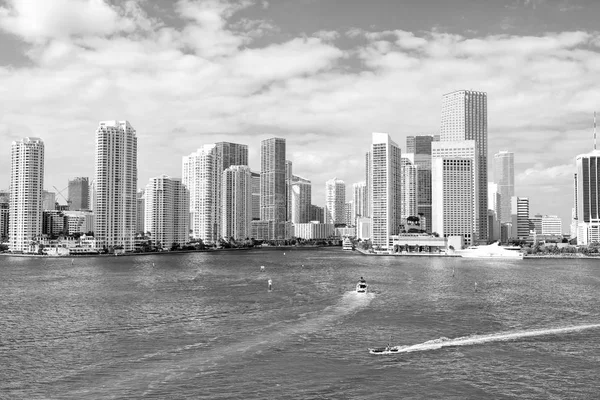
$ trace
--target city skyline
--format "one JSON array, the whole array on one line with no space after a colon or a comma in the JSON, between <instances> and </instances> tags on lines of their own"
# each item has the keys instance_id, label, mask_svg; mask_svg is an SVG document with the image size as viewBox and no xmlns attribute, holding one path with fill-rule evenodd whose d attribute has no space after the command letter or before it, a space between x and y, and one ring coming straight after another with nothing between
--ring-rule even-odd
<instances>
[{"instance_id":1,"label":"city skyline","mask_svg":"<svg viewBox=\"0 0 600 400\"><path fill-rule=\"evenodd\" d=\"M488 157L503 150L515 153L515 195L529 198L532 213L558 214L566 227L570 218L575 157L592 149L592 113L597 106L593 86L600 74L598 47L600 40L592 18L600 6L590 1L500 1L471 8L466 0L450 5L433 1L375 2L369 6L356 2L307 3L252 1L236 2L152 1L114 6L105 1L62 0L36 7L19 0L9 0L0 8L1 84L6 92L0 124L0 147L8 149L12 141L27 137L42 137L46 146L45 190L66 187L70 178L93 175L94 131L99 120L124 117L136 127L139 139L138 187L160 173L180 178L180 159L205 144L223 141L248 144L250 168L260 170L260 141L270 137L284 137L296 173L314 182L314 204L325 204L324 182L335 176L350 184L364 180L364 149L369 147L371 132L387 132L405 153L406 136L440 134L440 96L455 90L472 89L488 93L489 134ZM0 189L9 188L10 156L7 150L0 160Z\"/></svg>"}]
</instances>

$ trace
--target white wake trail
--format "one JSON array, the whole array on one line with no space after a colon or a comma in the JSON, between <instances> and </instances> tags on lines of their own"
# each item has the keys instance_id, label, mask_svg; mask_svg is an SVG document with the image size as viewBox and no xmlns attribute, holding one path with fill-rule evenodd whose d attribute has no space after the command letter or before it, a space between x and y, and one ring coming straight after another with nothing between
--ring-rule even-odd
<instances>
[{"instance_id":1,"label":"white wake trail","mask_svg":"<svg viewBox=\"0 0 600 400\"><path fill-rule=\"evenodd\" d=\"M444 337L418 344L405 346L395 346L394 354L401 353L405 353L434 350L440 349L446 347L475 345L493 342L511 341L526 338L571 333L600 328L600 324L589 324L587 325L581 325L557 328L543 329L527 330L480 335L475 335L451 339Z\"/></svg>"}]
</instances>

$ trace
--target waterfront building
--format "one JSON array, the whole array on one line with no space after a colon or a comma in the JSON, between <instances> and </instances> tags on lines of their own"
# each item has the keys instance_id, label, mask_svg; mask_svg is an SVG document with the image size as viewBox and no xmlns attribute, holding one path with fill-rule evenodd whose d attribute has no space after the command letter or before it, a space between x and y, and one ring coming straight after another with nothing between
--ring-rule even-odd
<instances>
[{"instance_id":1,"label":"waterfront building","mask_svg":"<svg viewBox=\"0 0 600 400\"><path fill-rule=\"evenodd\" d=\"M541 222L541 235L562 235L562 219L555 215L543 215Z\"/></svg>"},{"instance_id":2,"label":"waterfront building","mask_svg":"<svg viewBox=\"0 0 600 400\"><path fill-rule=\"evenodd\" d=\"M418 214L417 207L417 194L418 190L417 185L417 167L413 164L414 157L414 153L404 153L401 159L401 188L402 192L401 197L402 198L401 205L401 218L405 219L410 216L415 216Z\"/></svg>"},{"instance_id":3,"label":"waterfront building","mask_svg":"<svg viewBox=\"0 0 600 400\"><path fill-rule=\"evenodd\" d=\"M476 144L474 140L464 140L462 141L441 141L432 144L432 231L444 237L461 236L465 245L475 244L475 238L479 236L477 230L481 225L476 222L480 219L479 208L475 206L478 191L477 166L478 161ZM487 183L486 186L486 203L484 219L486 219L485 225L487 230Z\"/></svg>"},{"instance_id":4,"label":"waterfront building","mask_svg":"<svg viewBox=\"0 0 600 400\"><path fill-rule=\"evenodd\" d=\"M289 195L291 212L290 215L290 220L293 224L306 223L311 221L312 186L310 181L299 177L294 177L296 178L290 185Z\"/></svg>"},{"instance_id":5,"label":"waterfront building","mask_svg":"<svg viewBox=\"0 0 600 400\"><path fill-rule=\"evenodd\" d=\"M260 173L253 172L251 173L252 187L252 220L260 220Z\"/></svg>"},{"instance_id":6,"label":"waterfront building","mask_svg":"<svg viewBox=\"0 0 600 400\"><path fill-rule=\"evenodd\" d=\"M143 232L148 232L153 244L158 247L170 249L174 244L182 246L188 242L189 236L189 191L182 183L180 179L163 174L156 177L150 178L144 192L145 204L145 220Z\"/></svg>"},{"instance_id":7,"label":"waterfront building","mask_svg":"<svg viewBox=\"0 0 600 400\"><path fill-rule=\"evenodd\" d=\"M101 121L96 131L95 178L94 177L96 191L94 204L95 220L95 237L99 246L108 248L122 247L123 251L133 251L137 219L137 142L136 131L128 121L113 121Z\"/></svg>"},{"instance_id":8,"label":"waterfront building","mask_svg":"<svg viewBox=\"0 0 600 400\"><path fill-rule=\"evenodd\" d=\"M227 241L231 238L235 240L243 240L250 236L251 232L252 212L252 174L249 166L233 165L223 171L222 186L221 190L222 196L222 210L221 237Z\"/></svg>"},{"instance_id":9,"label":"waterfront building","mask_svg":"<svg viewBox=\"0 0 600 400\"><path fill-rule=\"evenodd\" d=\"M79 211L64 211L63 214L65 218L65 226L66 234L71 235L78 233L85 234L93 232L94 228L94 215L91 211L85 210Z\"/></svg>"},{"instance_id":10,"label":"waterfront building","mask_svg":"<svg viewBox=\"0 0 600 400\"><path fill-rule=\"evenodd\" d=\"M501 197L500 200L500 206L496 210L502 223L511 222L510 213L511 215L511 199L514 194L514 153L505 151L500 151L499 153L495 154L493 163L495 184L497 184L497 190Z\"/></svg>"},{"instance_id":11,"label":"waterfront building","mask_svg":"<svg viewBox=\"0 0 600 400\"><path fill-rule=\"evenodd\" d=\"M432 143L440 140L440 135L420 135L418 136L407 136L407 153L413 155L412 162L416 168L416 184L417 192L416 196L417 202L417 214L423 216L427 222L432 220L431 164L432 160ZM431 232L431 222L425 225L426 232Z\"/></svg>"},{"instance_id":12,"label":"waterfront building","mask_svg":"<svg viewBox=\"0 0 600 400\"><path fill-rule=\"evenodd\" d=\"M44 143L40 138L26 137L20 140L13 141L11 145L11 161L9 219L9 251L14 252L30 252L34 251L31 245L42 234L42 196L44 177Z\"/></svg>"},{"instance_id":13,"label":"waterfront building","mask_svg":"<svg viewBox=\"0 0 600 400\"><path fill-rule=\"evenodd\" d=\"M366 185L366 181L362 181L357 183L354 183L352 187L353 191L353 199L352 199L354 207L353 225L356 225L356 218L365 217L368 215L368 190Z\"/></svg>"},{"instance_id":14,"label":"waterfront building","mask_svg":"<svg viewBox=\"0 0 600 400\"><path fill-rule=\"evenodd\" d=\"M516 210L516 224L512 224L516 227L516 238L523 240L527 238L530 234L529 213L529 199L522 197L513 197L513 205L510 207Z\"/></svg>"},{"instance_id":15,"label":"waterfront building","mask_svg":"<svg viewBox=\"0 0 600 400\"><path fill-rule=\"evenodd\" d=\"M136 234L145 234L145 190L143 189L137 192L136 207L137 207L136 222Z\"/></svg>"},{"instance_id":16,"label":"waterfront building","mask_svg":"<svg viewBox=\"0 0 600 400\"><path fill-rule=\"evenodd\" d=\"M302 239L311 240L323 240L328 239L332 237L334 233L334 224L328 224L320 223L313 221L312 222L295 224L294 226L295 236Z\"/></svg>"},{"instance_id":17,"label":"waterfront building","mask_svg":"<svg viewBox=\"0 0 600 400\"><path fill-rule=\"evenodd\" d=\"M348 227L354 226L355 222L354 204L352 200L344 203L344 224Z\"/></svg>"},{"instance_id":18,"label":"waterfront building","mask_svg":"<svg viewBox=\"0 0 600 400\"><path fill-rule=\"evenodd\" d=\"M326 198L325 213L326 223L334 224L341 224L345 223L345 210L344 210L346 199L346 186L344 181L336 178L326 181L325 194Z\"/></svg>"},{"instance_id":19,"label":"waterfront building","mask_svg":"<svg viewBox=\"0 0 600 400\"><path fill-rule=\"evenodd\" d=\"M498 190L498 184L490 182L488 184L488 237L491 242L500 241L502 236L501 233L501 223L500 219L501 205L501 196ZM510 201L509 204L509 208L508 212L510 213Z\"/></svg>"},{"instance_id":20,"label":"waterfront building","mask_svg":"<svg viewBox=\"0 0 600 400\"><path fill-rule=\"evenodd\" d=\"M52 238L68 234L68 227L65 215L63 211L57 210L43 210L42 229L42 234Z\"/></svg>"},{"instance_id":21,"label":"waterfront building","mask_svg":"<svg viewBox=\"0 0 600 400\"><path fill-rule=\"evenodd\" d=\"M537 214L532 217L529 218L529 228L530 234L535 233L536 235L540 235L543 233L542 230L542 219L543 215Z\"/></svg>"},{"instance_id":22,"label":"waterfront building","mask_svg":"<svg viewBox=\"0 0 600 400\"><path fill-rule=\"evenodd\" d=\"M577 155L576 160L576 188L575 192L576 206L577 230L577 245L587 245L594 242L600 242L600 203L598 199L600 199L600 150L595 149L591 152L586 154Z\"/></svg>"},{"instance_id":23,"label":"waterfront building","mask_svg":"<svg viewBox=\"0 0 600 400\"><path fill-rule=\"evenodd\" d=\"M371 231L371 218L367 217L358 217L356 221L356 231L357 239L362 240L366 240L370 239Z\"/></svg>"},{"instance_id":24,"label":"waterfront building","mask_svg":"<svg viewBox=\"0 0 600 400\"><path fill-rule=\"evenodd\" d=\"M398 233L401 220L401 151L397 144L393 141L387 133L374 133L372 135L372 143L368 158L371 162L368 168L370 172L369 181L369 190L371 201L371 237L373 248L387 250L389 246L389 240L390 236Z\"/></svg>"},{"instance_id":25,"label":"waterfront building","mask_svg":"<svg viewBox=\"0 0 600 400\"><path fill-rule=\"evenodd\" d=\"M3 243L8 240L9 228L9 201L0 200L0 243Z\"/></svg>"},{"instance_id":26,"label":"waterfront building","mask_svg":"<svg viewBox=\"0 0 600 400\"><path fill-rule=\"evenodd\" d=\"M251 223L251 238L258 240L271 240L270 238L273 231L274 221L254 220Z\"/></svg>"},{"instance_id":27,"label":"waterfront building","mask_svg":"<svg viewBox=\"0 0 600 400\"><path fill-rule=\"evenodd\" d=\"M53 192L51 192L44 190L42 192L42 209L45 210L55 210L56 208L56 194Z\"/></svg>"},{"instance_id":28,"label":"waterfront building","mask_svg":"<svg viewBox=\"0 0 600 400\"><path fill-rule=\"evenodd\" d=\"M334 237L342 239L346 237L356 237L356 228L354 227L335 227L333 235Z\"/></svg>"},{"instance_id":29,"label":"waterfront building","mask_svg":"<svg viewBox=\"0 0 600 400\"><path fill-rule=\"evenodd\" d=\"M286 239L286 229L285 224L287 217L287 197L286 174L286 141L282 138L272 138L261 141L261 176L260 217L262 221L273 221L271 226L273 230L270 234L268 239L277 240Z\"/></svg>"},{"instance_id":30,"label":"waterfront building","mask_svg":"<svg viewBox=\"0 0 600 400\"><path fill-rule=\"evenodd\" d=\"M89 181L88 177L77 177L68 181L68 200L69 210L79 211L80 210L88 210L89 204Z\"/></svg>"},{"instance_id":31,"label":"waterfront building","mask_svg":"<svg viewBox=\"0 0 600 400\"><path fill-rule=\"evenodd\" d=\"M488 175L487 171L488 145L487 118L487 94L483 92L464 90L460 90L443 95L442 102L440 142L468 141L472 140L475 144L476 163L474 163L476 184L475 185L475 199L474 206L477 210L471 214L475 217L475 225L473 242L483 244L487 243L487 208L488 204L487 195L487 189Z\"/></svg>"}]
</instances>

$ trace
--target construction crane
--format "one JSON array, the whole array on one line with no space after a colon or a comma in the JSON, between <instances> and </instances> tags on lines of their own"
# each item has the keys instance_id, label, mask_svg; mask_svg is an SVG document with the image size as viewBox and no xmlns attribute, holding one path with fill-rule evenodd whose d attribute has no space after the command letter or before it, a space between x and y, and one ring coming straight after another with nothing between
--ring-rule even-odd
<instances>
[{"instance_id":1,"label":"construction crane","mask_svg":"<svg viewBox=\"0 0 600 400\"><path fill-rule=\"evenodd\" d=\"M67 199L63 194L62 192L63 192L68 189L68 187L64 188L65 189L60 190L55 186L53 186L54 188L57 192L57 194L61 196L65 201L67 204L69 210L71 205L71 200Z\"/></svg>"}]
</instances>

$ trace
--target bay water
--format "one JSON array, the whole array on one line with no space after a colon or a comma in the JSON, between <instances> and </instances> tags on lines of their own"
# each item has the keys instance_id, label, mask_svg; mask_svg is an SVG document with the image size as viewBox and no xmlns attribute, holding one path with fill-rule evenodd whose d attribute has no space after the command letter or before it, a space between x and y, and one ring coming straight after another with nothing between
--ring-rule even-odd
<instances>
[{"instance_id":1,"label":"bay water","mask_svg":"<svg viewBox=\"0 0 600 400\"><path fill-rule=\"evenodd\" d=\"M600 399L600 259L488 260L432 257L367 256L337 248L303 249L273 248L240 251L112 257L48 258L0 257L0 399L528 399ZM398 355L371 355L367 348L387 345L400 346ZM358 294L353 289L362 275L369 285L369 294Z\"/></svg>"}]
</instances>

